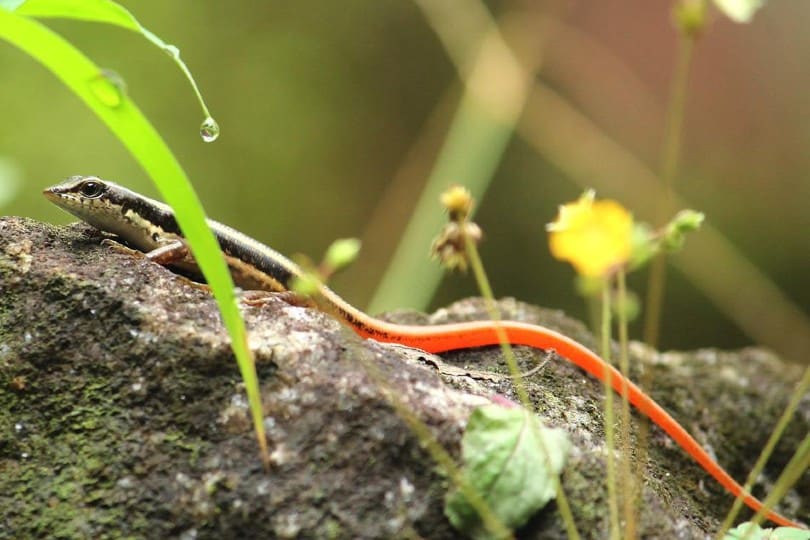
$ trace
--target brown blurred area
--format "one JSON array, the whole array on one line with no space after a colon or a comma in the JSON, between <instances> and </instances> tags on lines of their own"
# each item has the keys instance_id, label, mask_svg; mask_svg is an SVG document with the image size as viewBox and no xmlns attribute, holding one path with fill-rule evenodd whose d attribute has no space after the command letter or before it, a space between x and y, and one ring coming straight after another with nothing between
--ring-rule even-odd
<instances>
[{"instance_id":1,"label":"brown blurred area","mask_svg":"<svg viewBox=\"0 0 810 540\"><path fill-rule=\"evenodd\" d=\"M116 28L70 21L44 21L103 67L117 71L127 82L129 94L161 132L196 185L208 213L287 254L302 252L317 258L334 238L357 235L367 241L357 264L336 278L334 288L359 307L368 302L440 147L462 88L457 73L435 33L415 3L389 0L218 2L144 0L123 2L146 28L179 47L223 131L219 141L205 145L196 132L203 117L190 89L172 61L138 35ZM734 24L717 14L696 47L687 100L683 149L676 189L757 266L807 315L810 304L810 91L810 4L803 0L772 1L747 25ZM619 144L657 171L677 42L670 18L671 2L642 0L607 2L581 0L552 6L560 24L547 43L537 81L548 86ZM0 197L0 212L66 223L71 219L50 207L40 196L41 188L73 174L95 174L155 195L146 175L101 124L53 76L4 42L0 47L0 111L0 175L17 176L17 188ZM518 134L510 144L476 218L486 233L482 251L496 294L563 309L584 319L585 310L573 287L573 271L549 257L543 224L553 219L557 205L577 197L583 189ZM671 271L664 313L663 346L677 348L744 346L752 341L728 317L677 271ZM433 307L476 292L470 277L446 277ZM526 2L503 1L486 4L497 18L526 7ZM622 200L625 187L619 183L598 195ZM632 276L630 287L642 294L647 276ZM630 209L642 216L650 209Z\"/></svg>"}]
</instances>

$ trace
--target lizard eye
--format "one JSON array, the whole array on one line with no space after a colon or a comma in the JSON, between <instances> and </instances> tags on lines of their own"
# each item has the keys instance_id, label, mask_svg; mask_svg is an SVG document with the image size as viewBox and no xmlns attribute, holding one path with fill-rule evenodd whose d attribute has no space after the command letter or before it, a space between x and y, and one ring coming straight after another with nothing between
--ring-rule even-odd
<instances>
[{"instance_id":1,"label":"lizard eye","mask_svg":"<svg viewBox=\"0 0 810 540\"><path fill-rule=\"evenodd\" d=\"M98 181L89 180L82 183L79 187L79 191L81 195L87 198L95 198L99 197L103 194L104 190L104 184Z\"/></svg>"}]
</instances>

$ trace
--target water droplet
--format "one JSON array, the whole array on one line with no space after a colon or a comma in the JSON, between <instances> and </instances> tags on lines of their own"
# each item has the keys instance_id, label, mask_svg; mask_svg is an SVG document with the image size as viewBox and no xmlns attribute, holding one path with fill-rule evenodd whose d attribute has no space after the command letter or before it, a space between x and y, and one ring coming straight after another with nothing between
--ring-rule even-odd
<instances>
[{"instance_id":1,"label":"water droplet","mask_svg":"<svg viewBox=\"0 0 810 540\"><path fill-rule=\"evenodd\" d=\"M200 127L200 134L204 142L213 142L218 138L220 133L220 129L218 124L215 119L209 116L202 123Z\"/></svg>"},{"instance_id":2,"label":"water droplet","mask_svg":"<svg viewBox=\"0 0 810 540\"><path fill-rule=\"evenodd\" d=\"M126 84L123 78L117 72L107 69L102 69L97 75L88 81L89 88L93 95L104 105L111 108L117 108L122 104L126 95Z\"/></svg>"}]
</instances>

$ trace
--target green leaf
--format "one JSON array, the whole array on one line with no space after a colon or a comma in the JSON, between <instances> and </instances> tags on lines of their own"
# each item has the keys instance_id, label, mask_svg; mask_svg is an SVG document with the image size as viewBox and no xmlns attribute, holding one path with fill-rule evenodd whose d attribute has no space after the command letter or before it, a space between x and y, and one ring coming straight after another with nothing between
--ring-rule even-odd
<instances>
[{"instance_id":1,"label":"green leaf","mask_svg":"<svg viewBox=\"0 0 810 540\"><path fill-rule=\"evenodd\" d=\"M631 256L628 265L629 270L634 270L643 266L660 251L660 243L656 238L654 232L648 224L641 222L635 222L633 225L632 238L632 247Z\"/></svg>"},{"instance_id":2,"label":"green leaf","mask_svg":"<svg viewBox=\"0 0 810 540\"><path fill-rule=\"evenodd\" d=\"M746 522L727 532L722 540L810 540L810 531L791 527L781 527L774 529L764 529L754 523Z\"/></svg>"},{"instance_id":3,"label":"green leaf","mask_svg":"<svg viewBox=\"0 0 810 540\"><path fill-rule=\"evenodd\" d=\"M178 222L188 241L196 260L212 290L232 341L232 345L245 384L256 434L266 456L266 443L258 383L252 355L247 345L246 334L238 307L230 274L215 238L205 222L202 207L182 168L157 132L132 101L124 94L115 95L115 86L96 65L68 42L35 20L4 10L0 10L0 37L28 54L58 77L77 97L81 99L116 136L156 183L165 201L174 208Z\"/></svg>"},{"instance_id":4,"label":"green leaf","mask_svg":"<svg viewBox=\"0 0 810 540\"><path fill-rule=\"evenodd\" d=\"M686 233L697 231L705 219L705 214L689 209L679 211L677 215L668 223L664 229L664 234L662 239L662 247L667 252L673 252L681 249L685 241Z\"/></svg>"},{"instance_id":5,"label":"green leaf","mask_svg":"<svg viewBox=\"0 0 810 540\"><path fill-rule=\"evenodd\" d=\"M769 540L810 540L810 531L803 529L799 529L792 527L781 527L774 529Z\"/></svg>"},{"instance_id":6,"label":"green leaf","mask_svg":"<svg viewBox=\"0 0 810 540\"><path fill-rule=\"evenodd\" d=\"M141 26L134 17L123 7L116 3L109 0L26 0L20 4L16 11L18 15L37 17L69 18L111 24L125 28L133 31L140 32Z\"/></svg>"},{"instance_id":7,"label":"green leaf","mask_svg":"<svg viewBox=\"0 0 810 540\"><path fill-rule=\"evenodd\" d=\"M746 23L750 22L756 12L765 5L765 0L714 0L715 6L734 22L741 23Z\"/></svg>"},{"instance_id":8,"label":"green leaf","mask_svg":"<svg viewBox=\"0 0 810 540\"><path fill-rule=\"evenodd\" d=\"M19 6L25 2L25 0L0 0L0 8L9 11L13 11L19 7Z\"/></svg>"},{"instance_id":9,"label":"green leaf","mask_svg":"<svg viewBox=\"0 0 810 540\"><path fill-rule=\"evenodd\" d=\"M536 416L522 408L488 405L474 410L469 419L462 442L463 473L467 483L479 493L498 519L507 526L514 529L526 523L531 516L556 496L556 478L564 466L571 445L564 430L544 428ZM444 512L454 526L474 538L483 539L492 537L482 525L480 518L460 491L454 490L447 495Z\"/></svg>"},{"instance_id":10,"label":"green leaf","mask_svg":"<svg viewBox=\"0 0 810 540\"><path fill-rule=\"evenodd\" d=\"M723 539L724 540L740 540L744 538L751 540L766 540L765 531L759 525L752 523L742 523L737 527L727 532Z\"/></svg>"},{"instance_id":11,"label":"green leaf","mask_svg":"<svg viewBox=\"0 0 810 540\"><path fill-rule=\"evenodd\" d=\"M0 0L0 6L19 15L43 18L66 18L91 22L110 24L139 33L149 41L161 49L172 58L189 82L202 109L205 118L201 126L201 134L206 143L217 139L219 129L209 111L190 71L180 57L179 48L165 42L142 25L137 20L127 9L111 0L23 0ZM215 135L205 135L211 132L210 125L216 126Z\"/></svg>"}]
</instances>

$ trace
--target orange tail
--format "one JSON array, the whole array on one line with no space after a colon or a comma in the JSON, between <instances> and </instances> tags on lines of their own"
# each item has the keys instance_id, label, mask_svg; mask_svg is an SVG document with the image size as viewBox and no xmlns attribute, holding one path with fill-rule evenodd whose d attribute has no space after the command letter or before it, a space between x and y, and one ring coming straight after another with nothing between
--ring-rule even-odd
<instances>
[{"instance_id":1,"label":"orange tail","mask_svg":"<svg viewBox=\"0 0 810 540\"><path fill-rule=\"evenodd\" d=\"M757 512L763 507L763 503L751 495L725 471L675 419L631 381L624 378L620 372L584 346L560 333L540 326L511 321L501 321L500 325L507 335L509 342L516 345L525 345L541 349L554 349L560 355L602 381L610 374L610 383L617 393L627 396L628 401L660 427L731 494L736 497L744 492L743 500L747 506ZM483 321L432 326L411 326L391 324L373 319L363 320L355 319L352 325L360 335L381 341L397 343L421 349L434 354L451 350L499 344L494 322ZM805 528L772 510L766 510L765 517L778 525Z\"/></svg>"}]
</instances>

